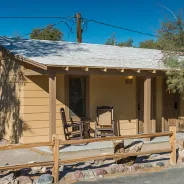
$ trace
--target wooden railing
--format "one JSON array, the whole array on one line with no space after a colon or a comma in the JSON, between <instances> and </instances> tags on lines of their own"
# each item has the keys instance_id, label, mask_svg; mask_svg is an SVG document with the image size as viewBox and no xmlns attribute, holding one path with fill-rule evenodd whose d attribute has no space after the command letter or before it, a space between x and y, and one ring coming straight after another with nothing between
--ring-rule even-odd
<instances>
[{"instance_id":1,"label":"wooden railing","mask_svg":"<svg viewBox=\"0 0 184 184\"><path fill-rule=\"evenodd\" d=\"M27 168L41 166L52 166L53 168L52 173L55 182L59 182L59 165L62 164L66 164L77 163L86 161L95 160L114 158L118 158L132 156L145 155L164 152L171 152L170 155L170 164L172 165L176 165L176 127L172 126L174 127L170 127L170 132L155 133L149 134L127 135L123 136L111 137L99 138L95 138L79 140L70 140L64 141L60 140L58 135L53 135L53 141L51 142L47 142L17 145L9 145L0 147L0 151L3 150L7 150L20 149L37 147L42 146L49 146L53 148L53 160L51 161L35 163L7 166L2 166L1 165L0 170L13 170ZM160 137L163 136L169 136L170 144L170 148L165 149L153 150L142 152L136 152L124 153L112 154L102 155L89 157L75 158L77 159L60 160L59 157L59 149L60 145L71 145L89 143L93 142L112 141L118 140L133 139L145 138L156 137Z\"/></svg>"}]
</instances>

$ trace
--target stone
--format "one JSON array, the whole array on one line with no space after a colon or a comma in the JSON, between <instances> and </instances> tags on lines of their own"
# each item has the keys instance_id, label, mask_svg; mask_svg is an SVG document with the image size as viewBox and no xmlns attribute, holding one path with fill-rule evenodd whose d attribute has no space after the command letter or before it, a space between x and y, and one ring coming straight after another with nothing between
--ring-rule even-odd
<instances>
[{"instance_id":1,"label":"stone","mask_svg":"<svg viewBox=\"0 0 184 184\"><path fill-rule=\"evenodd\" d=\"M126 153L129 152L136 152L140 151L144 143L143 141L134 141L132 142L125 147L125 151Z\"/></svg>"},{"instance_id":2,"label":"stone","mask_svg":"<svg viewBox=\"0 0 184 184\"><path fill-rule=\"evenodd\" d=\"M42 174L38 179L37 184L51 184L53 181L53 176L49 174Z\"/></svg>"},{"instance_id":3,"label":"stone","mask_svg":"<svg viewBox=\"0 0 184 184\"><path fill-rule=\"evenodd\" d=\"M40 171L40 173L46 173L47 169L46 167L42 167Z\"/></svg>"},{"instance_id":4,"label":"stone","mask_svg":"<svg viewBox=\"0 0 184 184\"><path fill-rule=\"evenodd\" d=\"M30 173L28 174L35 174L40 173L40 172L42 168L43 167L32 167Z\"/></svg>"},{"instance_id":5,"label":"stone","mask_svg":"<svg viewBox=\"0 0 184 184\"><path fill-rule=\"evenodd\" d=\"M104 164L104 160L96 160L94 161L94 165L95 165L99 166Z\"/></svg>"},{"instance_id":6,"label":"stone","mask_svg":"<svg viewBox=\"0 0 184 184\"><path fill-rule=\"evenodd\" d=\"M98 176L101 175L103 176L109 173L104 169L96 169L92 172L94 172L95 176Z\"/></svg>"},{"instance_id":7,"label":"stone","mask_svg":"<svg viewBox=\"0 0 184 184\"><path fill-rule=\"evenodd\" d=\"M33 180L33 184L37 184L38 182L38 178L37 178Z\"/></svg>"},{"instance_id":8,"label":"stone","mask_svg":"<svg viewBox=\"0 0 184 184\"><path fill-rule=\"evenodd\" d=\"M164 167L166 165L162 162L157 162L156 165L158 167Z\"/></svg>"},{"instance_id":9,"label":"stone","mask_svg":"<svg viewBox=\"0 0 184 184\"><path fill-rule=\"evenodd\" d=\"M27 176L19 176L19 177L15 179L18 183L19 184L32 184L32 180Z\"/></svg>"},{"instance_id":10,"label":"stone","mask_svg":"<svg viewBox=\"0 0 184 184\"><path fill-rule=\"evenodd\" d=\"M125 168L123 164L114 164L112 165L108 168L109 174L113 174L123 172Z\"/></svg>"},{"instance_id":11,"label":"stone","mask_svg":"<svg viewBox=\"0 0 184 184\"><path fill-rule=\"evenodd\" d=\"M83 179L84 175L82 172L83 171L78 170L74 172L71 177L73 180L77 180L77 181L81 179Z\"/></svg>"},{"instance_id":12,"label":"stone","mask_svg":"<svg viewBox=\"0 0 184 184\"><path fill-rule=\"evenodd\" d=\"M146 164L142 164L141 167L144 168L152 168L153 166L153 165L149 163L144 163Z\"/></svg>"},{"instance_id":13,"label":"stone","mask_svg":"<svg viewBox=\"0 0 184 184\"><path fill-rule=\"evenodd\" d=\"M2 180L6 180L10 182L13 182L14 178L14 173L12 173L2 178Z\"/></svg>"},{"instance_id":14,"label":"stone","mask_svg":"<svg viewBox=\"0 0 184 184\"><path fill-rule=\"evenodd\" d=\"M125 147L124 150L125 153L131 152L132 153L140 151L144 143L143 141L133 141ZM128 163L130 165L134 164L135 161L137 157L135 156L130 156L128 157L122 158L118 158L117 163L120 164Z\"/></svg>"},{"instance_id":15,"label":"stone","mask_svg":"<svg viewBox=\"0 0 184 184\"><path fill-rule=\"evenodd\" d=\"M91 179L95 178L95 173L91 170L86 170L82 172L85 179Z\"/></svg>"},{"instance_id":16,"label":"stone","mask_svg":"<svg viewBox=\"0 0 184 184\"><path fill-rule=\"evenodd\" d=\"M155 158L161 155L159 154L153 154L149 156L149 159Z\"/></svg>"},{"instance_id":17,"label":"stone","mask_svg":"<svg viewBox=\"0 0 184 184\"><path fill-rule=\"evenodd\" d=\"M2 184L9 184L11 183L7 180L3 180L1 177L0 182Z\"/></svg>"},{"instance_id":18,"label":"stone","mask_svg":"<svg viewBox=\"0 0 184 184\"><path fill-rule=\"evenodd\" d=\"M132 172L136 171L136 167L133 165L131 166L126 166L128 171Z\"/></svg>"},{"instance_id":19,"label":"stone","mask_svg":"<svg viewBox=\"0 0 184 184\"><path fill-rule=\"evenodd\" d=\"M59 167L59 171L64 171L64 165L62 165Z\"/></svg>"},{"instance_id":20,"label":"stone","mask_svg":"<svg viewBox=\"0 0 184 184\"><path fill-rule=\"evenodd\" d=\"M28 173L31 174L44 173L46 173L47 169L46 167L32 167L30 172Z\"/></svg>"}]
</instances>

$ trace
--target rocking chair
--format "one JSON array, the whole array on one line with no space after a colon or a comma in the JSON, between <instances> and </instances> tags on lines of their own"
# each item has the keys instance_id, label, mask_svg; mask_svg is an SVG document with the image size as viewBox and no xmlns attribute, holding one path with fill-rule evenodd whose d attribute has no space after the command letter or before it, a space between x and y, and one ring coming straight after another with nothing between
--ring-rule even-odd
<instances>
[{"instance_id":1,"label":"rocking chair","mask_svg":"<svg viewBox=\"0 0 184 184\"><path fill-rule=\"evenodd\" d=\"M66 140L83 139L84 132L83 129L83 123L82 121L74 122L68 121L67 122L65 113L64 108L61 108L60 111L62 122L63 127L64 131L65 138ZM71 126L72 131L69 131L69 129ZM74 132L74 129L78 129L76 130Z\"/></svg>"},{"instance_id":2,"label":"rocking chair","mask_svg":"<svg viewBox=\"0 0 184 184\"><path fill-rule=\"evenodd\" d=\"M111 106L98 106L97 109L97 121L95 123L95 137L101 137L110 136L114 136L115 134L115 130L114 123L115 125L113 118L113 107Z\"/></svg>"}]
</instances>

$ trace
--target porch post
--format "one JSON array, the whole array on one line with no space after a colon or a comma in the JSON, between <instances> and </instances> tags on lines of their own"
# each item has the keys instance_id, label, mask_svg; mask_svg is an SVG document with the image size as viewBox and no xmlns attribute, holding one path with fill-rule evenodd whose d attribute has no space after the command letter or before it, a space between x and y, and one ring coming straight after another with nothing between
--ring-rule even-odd
<instances>
[{"instance_id":1,"label":"porch post","mask_svg":"<svg viewBox=\"0 0 184 184\"><path fill-rule=\"evenodd\" d=\"M56 134L56 74L49 74L49 141L52 141L52 135L55 134Z\"/></svg>"},{"instance_id":2,"label":"porch post","mask_svg":"<svg viewBox=\"0 0 184 184\"><path fill-rule=\"evenodd\" d=\"M150 133L151 123L151 78L146 78L144 82L144 133Z\"/></svg>"}]
</instances>

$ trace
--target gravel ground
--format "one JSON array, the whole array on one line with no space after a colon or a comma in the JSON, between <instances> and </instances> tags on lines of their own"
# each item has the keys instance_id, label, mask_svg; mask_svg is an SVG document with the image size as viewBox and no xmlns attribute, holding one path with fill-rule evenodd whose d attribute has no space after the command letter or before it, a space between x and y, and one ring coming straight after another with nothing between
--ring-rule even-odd
<instances>
[{"instance_id":1,"label":"gravel ground","mask_svg":"<svg viewBox=\"0 0 184 184\"><path fill-rule=\"evenodd\" d=\"M35 151L33 151L29 149L18 149L16 150L12 150L0 151L0 166L3 166L8 163L9 165L20 164L32 162L39 162L52 160L52 155L47 154L42 154Z\"/></svg>"}]
</instances>

